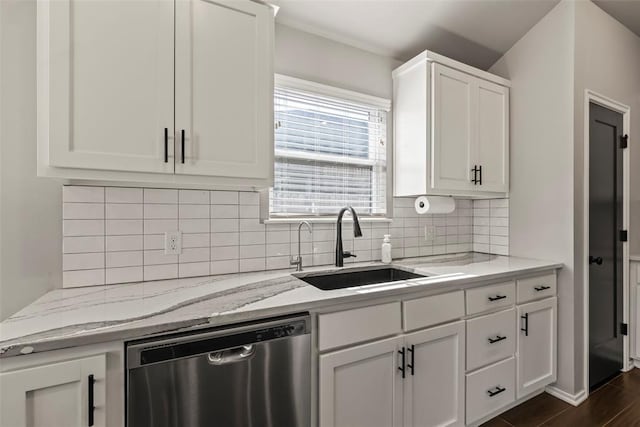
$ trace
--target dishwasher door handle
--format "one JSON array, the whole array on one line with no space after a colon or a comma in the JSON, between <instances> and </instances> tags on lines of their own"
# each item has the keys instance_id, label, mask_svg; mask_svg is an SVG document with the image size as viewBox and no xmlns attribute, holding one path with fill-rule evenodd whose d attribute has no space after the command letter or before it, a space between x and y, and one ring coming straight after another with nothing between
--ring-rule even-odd
<instances>
[{"instance_id":1,"label":"dishwasher door handle","mask_svg":"<svg viewBox=\"0 0 640 427\"><path fill-rule=\"evenodd\" d=\"M250 345L244 345L240 347L232 349L213 352L207 354L207 359L210 364L218 366L241 362L251 359L255 355L256 347L253 343Z\"/></svg>"}]
</instances>

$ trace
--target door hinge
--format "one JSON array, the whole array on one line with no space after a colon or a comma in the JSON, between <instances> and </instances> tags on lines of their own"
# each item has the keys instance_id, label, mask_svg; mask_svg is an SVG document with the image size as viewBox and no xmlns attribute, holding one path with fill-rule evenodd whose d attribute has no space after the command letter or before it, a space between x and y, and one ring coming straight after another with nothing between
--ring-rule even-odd
<instances>
[{"instance_id":1,"label":"door hinge","mask_svg":"<svg viewBox=\"0 0 640 427\"><path fill-rule=\"evenodd\" d=\"M620 241L623 242L627 242L628 240L628 234L627 230L621 230L620 233Z\"/></svg>"},{"instance_id":2,"label":"door hinge","mask_svg":"<svg viewBox=\"0 0 640 427\"><path fill-rule=\"evenodd\" d=\"M625 134L625 135L620 136L620 147L621 149L625 149L628 148L628 135Z\"/></svg>"},{"instance_id":3,"label":"door hinge","mask_svg":"<svg viewBox=\"0 0 640 427\"><path fill-rule=\"evenodd\" d=\"M625 336L629 335L628 334L628 324L626 323L621 323L620 326L620 333Z\"/></svg>"}]
</instances>

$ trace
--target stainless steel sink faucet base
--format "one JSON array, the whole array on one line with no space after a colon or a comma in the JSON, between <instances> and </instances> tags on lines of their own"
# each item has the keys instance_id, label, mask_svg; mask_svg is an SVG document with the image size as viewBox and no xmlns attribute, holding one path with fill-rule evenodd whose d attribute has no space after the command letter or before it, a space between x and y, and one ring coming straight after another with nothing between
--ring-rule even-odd
<instances>
[{"instance_id":1,"label":"stainless steel sink faucet base","mask_svg":"<svg viewBox=\"0 0 640 427\"><path fill-rule=\"evenodd\" d=\"M342 220L343 216L346 211L350 211L353 218L354 237L362 237L362 234L359 222L358 217L355 210L350 205L341 209L338 215L337 221L336 234L337 232L336 241L336 250L335 267L344 267L344 258L355 257L357 256L347 251L343 251L342 232Z\"/></svg>"}]
</instances>

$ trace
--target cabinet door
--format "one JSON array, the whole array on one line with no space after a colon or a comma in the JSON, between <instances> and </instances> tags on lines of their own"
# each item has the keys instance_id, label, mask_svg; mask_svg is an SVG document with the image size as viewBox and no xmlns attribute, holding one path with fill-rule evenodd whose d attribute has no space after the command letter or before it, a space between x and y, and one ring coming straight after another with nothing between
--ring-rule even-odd
<instances>
[{"instance_id":1,"label":"cabinet door","mask_svg":"<svg viewBox=\"0 0 640 427\"><path fill-rule=\"evenodd\" d=\"M273 15L270 7L247 0L188 0L176 2L176 173L183 174L239 178L269 179L273 174L273 82L272 56L273 48Z\"/></svg>"},{"instance_id":2,"label":"cabinet door","mask_svg":"<svg viewBox=\"0 0 640 427\"><path fill-rule=\"evenodd\" d=\"M443 190L471 190L475 187L471 181L471 149L476 118L474 114L475 108L474 84L476 79L469 75L438 64L433 65L433 87L432 166L431 170L432 176L431 182L434 189Z\"/></svg>"},{"instance_id":3,"label":"cabinet door","mask_svg":"<svg viewBox=\"0 0 640 427\"><path fill-rule=\"evenodd\" d=\"M405 346L407 350L407 363L414 368L408 367L404 387L404 426L453 426L464 425L465 340L464 335L465 328L464 321L458 322L406 335L405 340Z\"/></svg>"},{"instance_id":4,"label":"cabinet door","mask_svg":"<svg viewBox=\"0 0 640 427\"><path fill-rule=\"evenodd\" d=\"M48 148L48 165L62 167L141 172L173 172L172 143L167 141L168 159L165 163L165 129L169 137L173 136L174 108L173 58L174 52L174 2L169 0L129 1L95 0L60 0L38 2L38 113L40 146Z\"/></svg>"},{"instance_id":5,"label":"cabinet door","mask_svg":"<svg viewBox=\"0 0 640 427\"><path fill-rule=\"evenodd\" d=\"M520 398L549 384L556 381L557 328L557 300L555 297L523 305L517 307L520 324L520 331L518 335L517 381L518 387L517 397Z\"/></svg>"},{"instance_id":6,"label":"cabinet door","mask_svg":"<svg viewBox=\"0 0 640 427\"><path fill-rule=\"evenodd\" d=\"M97 356L8 372L0 374L0 425L13 427L40 426L55 426L78 427L89 425L89 375L93 375L95 381L93 385L93 403L95 408L93 412L93 425L97 427L105 426L105 355Z\"/></svg>"},{"instance_id":7,"label":"cabinet door","mask_svg":"<svg viewBox=\"0 0 640 427\"><path fill-rule=\"evenodd\" d=\"M398 367L402 365L398 351L403 338L392 338L319 356L319 425L327 427L347 427L358 426L377 427L402 426L402 377Z\"/></svg>"},{"instance_id":8,"label":"cabinet door","mask_svg":"<svg viewBox=\"0 0 640 427\"><path fill-rule=\"evenodd\" d=\"M509 89L505 87L483 80L477 79L476 95L477 99L477 129L472 151L473 164L481 165L481 184L477 189L483 191L508 192L509 132L508 126L509 112Z\"/></svg>"}]
</instances>

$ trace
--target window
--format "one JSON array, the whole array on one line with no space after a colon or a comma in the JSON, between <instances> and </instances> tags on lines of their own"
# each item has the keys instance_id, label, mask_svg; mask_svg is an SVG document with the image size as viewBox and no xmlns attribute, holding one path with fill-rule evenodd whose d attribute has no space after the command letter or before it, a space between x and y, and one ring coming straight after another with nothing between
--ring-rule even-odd
<instances>
[{"instance_id":1,"label":"window","mask_svg":"<svg viewBox=\"0 0 640 427\"><path fill-rule=\"evenodd\" d=\"M386 210L387 156L386 122L390 101L277 75L275 91L275 173L274 186L270 194L270 217L335 215L343 206L352 205L361 216L386 216Z\"/></svg>"}]
</instances>

